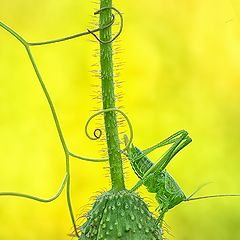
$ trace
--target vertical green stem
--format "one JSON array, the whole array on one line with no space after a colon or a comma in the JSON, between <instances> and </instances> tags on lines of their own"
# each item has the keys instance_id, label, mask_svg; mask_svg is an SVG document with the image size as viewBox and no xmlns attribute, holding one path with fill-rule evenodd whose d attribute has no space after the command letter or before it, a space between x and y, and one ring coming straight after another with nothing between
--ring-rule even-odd
<instances>
[{"instance_id":1,"label":"vertical green stem","mask_svg":"<svg viewBox=\"0 0 240 240\"><path fill-rule=\"evenodd\" d=\"M120 150L120 145L119 141L116 114L114 110L110 112L105 112L104 114L105 128L107 141L110 170L112 185L112 190L119 191L125 189L123 172L122 161ZM112 47L111 43L103 44L105 43L100 43L100 57L101 73L102 89L102 93L103 109L111 108L115 108L115 100L114 87L113 70ZM100 26L104 26L111 21L111 9L108 9L100 12ZM112 31L110 27L100 31L100 39L103 41L109 41L112 36ZM112 7L112 0L101 0L100 8Z\"/></svg>"}]
</instances>

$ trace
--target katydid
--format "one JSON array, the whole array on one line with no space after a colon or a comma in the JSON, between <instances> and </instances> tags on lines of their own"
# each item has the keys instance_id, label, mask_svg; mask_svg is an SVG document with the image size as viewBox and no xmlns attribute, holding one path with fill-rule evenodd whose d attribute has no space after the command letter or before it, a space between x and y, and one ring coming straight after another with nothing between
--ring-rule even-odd
<instances>
[{"instance_id":1,"label":"katydid","mask_svg":"<svg viewBox=\"0 0 240 240\"><path fill-rule=\"evenodd\" d=\"M127 153L125 153L130 161L132 167L137 176L141 179L130 191L134 191L139 188L142 184L146 186L148 191L152 193L156 193L156 199L159 205L159 214L158 221L161 225L165 213L170 209L174 207L184 201L188 201L209 198L232 196L240 196L239 194L221 194L205 196L198 197L192 198L193 195L199 191L202 186L195 191L187 198L184 193L175 180L168 172L165 168L175 155L192 141L188 134L185 130L181 130L155 145L143 151L136 147L132 144L128 145L129 139L128 141L127 135L124 135L124 141L126 146L128 146L126 149ZM171 144L173 145L154 163L146 156L156 149L165 146Z\"/></svg>"}]
</instances>

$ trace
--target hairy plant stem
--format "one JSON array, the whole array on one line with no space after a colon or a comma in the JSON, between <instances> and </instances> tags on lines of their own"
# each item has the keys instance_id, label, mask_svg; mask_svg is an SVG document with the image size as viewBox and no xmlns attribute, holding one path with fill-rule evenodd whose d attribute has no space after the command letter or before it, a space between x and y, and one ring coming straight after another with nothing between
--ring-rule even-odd
<instances>
[{"instance_id":1,"label":"hairy plant stem","mask_svg":"<svg viewBox=\"0 0 240 240\"><path fill-rule=\"evenodd\" d=\"M116 115L115 111L104 112L104 117L105 127L107 142L109 161L111 178L113 191L119 191L125 189L122 161L120 150L120 145L119 141ZM115 101L113 71L112 47L112 43L100 43L100 59L101 71L102 91L102 95L103 109L115 108ZM111 21L111 9L107 9L100 13L100 27ZM111 27L104 29L100 30L100 39L103 41L107 41L111 40L112 35L112 31ZM100 8L112 8L112 0L101 0L100 4Z\"/></svg>"}]
</instances>

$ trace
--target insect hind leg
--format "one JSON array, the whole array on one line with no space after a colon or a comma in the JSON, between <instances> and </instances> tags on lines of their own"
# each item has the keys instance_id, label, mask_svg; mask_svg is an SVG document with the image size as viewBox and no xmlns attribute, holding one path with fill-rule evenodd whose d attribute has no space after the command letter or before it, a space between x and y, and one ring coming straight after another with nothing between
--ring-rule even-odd
<instances>
[{"instance_id":1,"label":"insect hind leg","mask_svg":"<svg viewBox=\"0 0 240 240\"><path fill-rule=\"evenodd\" d=\"M165 144L167 141L169 145L170 144L169 142L173 143L172 145L157 161L144 175L142 179L131 189L131 191L135 191L137 189L142 185L149 174L157 172L160 172L164 170L173 157L174 156L182 149L191 142L191 138L189 137L188 136L188 132L184 130L182 130L174 134L165 140ZM154 146L160 145L160 143Z\"/></svg>"},{"instance_id":2,"label":"insect hind leg","mask_svg":"<svg viewBox=\"0 0 240 240\"><path fill-rule=\"evenodd\" d=\"M171 159L181 150L188 145L188 144L192 142L192 139L188 136L186 136L186 137L183 141L173 152L171 156Z\"/></svg>"},{"instance_id":3,"label":"insect hind leg","mask_svg":"<svg viewBox=\"0 0 240 240\"><path fill-rule=\"evenodd\" d=\"M191 142L191 138L189 137L188 136L188 132L184 130L178 132L179 137L175 138L173 143L171 147L159 158L155 164L146 174L147 175L152 172L156 172L156 171L160 172L165 169L168 164L171 160L177 153Z\"/></svg>"},{"instance_id":4,"label":"insect hind leg","mask_svg":"<svg viewBox=\"0 0 240 240\"><path fill-rule=\"evenodd\" d=\"M184 130L181 130L173 134L167 138L153 146L146 149L142 151L142 154L140 154L137 156L136 156L134 160L136 161L147 155L153 151L161 147L163 147L167 145L176 143L179 139L183 139L186 138L186 142L185 144L183 143L176 149L176 153L174 150L172 157L176 155L178 152L192 141L190 137L186 136L189 134ZM125 134L124 139L125 145L129 144L128 143L128 139L126 135ZM126 153L125 155L127 155Z\"/></svg>"},{"instance_id":5,"label":"insect hind leg","mask_svg":"<svg viewBox=\"0 0 240 240\"><path fill-rule=\"evenodd\" d=\"M173 134L167 138L153 146L148 148L142 151L146 155L150 153L156 149L167 145L175 143L179 138L179 137L187 135L186 136L189 134L184 130L181 130Z\"/></svg>"}]
</instances>

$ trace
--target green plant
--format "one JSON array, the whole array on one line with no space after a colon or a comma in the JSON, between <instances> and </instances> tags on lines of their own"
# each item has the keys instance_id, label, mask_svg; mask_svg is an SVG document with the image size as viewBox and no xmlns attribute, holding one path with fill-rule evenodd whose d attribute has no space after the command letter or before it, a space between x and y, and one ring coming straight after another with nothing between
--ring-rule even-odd
<instances>
[{"instance_id":1,"label":"green plant","mask_svg":"<svg viewBox=\"0 0 240 240\"><path fill-rule=\"evenodd\" d=\"M165 187L166 175L170 184L176 183L164 169L176 153L189 143L189 139L185 131L180 137L168 139L153 147L142 152L138 150L135 157L133 150L137 150L132 146L133 133L131 124L125 113L115 107L115 102L112 54L112 42L121 33L122 24L117 35L112 38L111 27L115 20L115 15L112 14L112 10L116 12L122 20L121 14L117 9L112 7L112 1L108 0L102 0L100 10L95 13L100 15L100 28L93 30L89 30L83 33L59 39L42 42L28 42L16 32L0 21L0 26L6 30L20 41L25 48L47 100L51 110L62 145L65 154L66 164L66 173L61 186L56 194L52 197L48 199L44 199L29 195L13 192L6 192L0 193L3 196L14 196L27 198L42 202L49 202L55 200L62 192L65 185L67 189L67 201L76 236L80 239L113 239L117 238L128 239L162 239L162 228L161 224L164 214L170 207L160 208L160 212L159 219L156 219L149 210L145 202L135 191L142 184L146 185L149 191L163 194L170 191ZM87 122L85 129L87 136L92 139L101 138L101 130L96 129L92 138L88 132L88 124L94 117L100 114L104 114L105 126L108 150L108 159L98 159L79 156L71 152L68 148L62 132L54 106L46 88L31 51L31 47L46 44L51 44L76 38L87 34L91 34L95 36L100 43L100 57L102 88L102 95L103 109L91 116ZM74 216L71 204L70 191L70 183L69 158L70 156L89 161L99 162L108 160L110 167L110 173L112 185L112 189L97 197L92 209L87 215L87 221L81 226L80 233L75 223ZM125 188L122 159L122 155L127 153L135 171L141 179L130 191ZM130 139L126 141L126 145L124 149L120 149L119 138L116 115L116 111L123 115L128 123L130 131ZM146 158L146 154L153 150L167 144L173 144L155 165ZM164 185L155 187L153 179L161 180ZM164 205L170 203L165 200L158 198L160 203ZM94 33L99 31L100 33L100 39ZM185 197L180 200L192 200ZM142 164L146 169L141 171ZM172 207L180 203L178 200ZM154 179L149 178L153 173ZM176 192L173 192L172 196L176 196ZM160 174L164 174L162 179ZM208 197L216 197L214 196L205 196ZM140 159L141 163L137 162Z\"/></svg>"}]
</instances>

